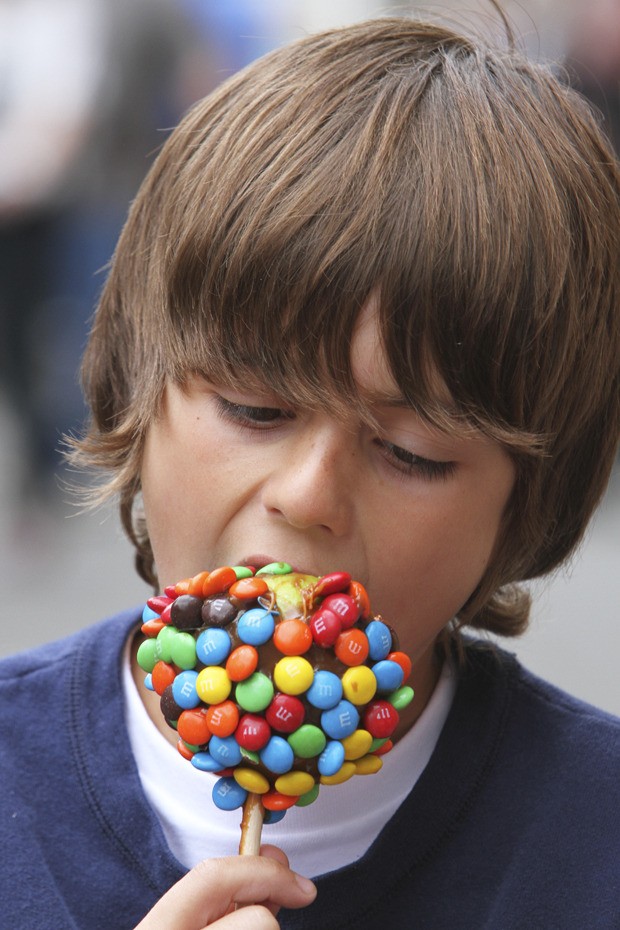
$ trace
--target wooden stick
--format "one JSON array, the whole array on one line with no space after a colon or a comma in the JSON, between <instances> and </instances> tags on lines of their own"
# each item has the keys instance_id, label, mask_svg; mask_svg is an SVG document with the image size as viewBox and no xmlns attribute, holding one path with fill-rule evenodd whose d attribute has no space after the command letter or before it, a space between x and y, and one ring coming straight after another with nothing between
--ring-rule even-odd
<instances>
[{"instance_id":1,"label":"wooden stick","mask_svg":"<svg viewBox=\"0 0 620 930\"><path fill-rule=\"evenodd\" d=\"M241 836L239 850L240 855L260 855L261 835L264 813L260 795L250 792L243 806L243 816L241 824Z\"/></svg>"}]
</instances>

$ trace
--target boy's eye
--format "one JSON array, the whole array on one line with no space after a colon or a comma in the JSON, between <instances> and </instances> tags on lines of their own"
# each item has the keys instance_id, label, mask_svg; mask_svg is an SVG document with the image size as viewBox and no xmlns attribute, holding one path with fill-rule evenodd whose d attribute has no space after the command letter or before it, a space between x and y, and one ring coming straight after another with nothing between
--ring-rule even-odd
<instances>
[{"instance_id":1,"label":"boy's eye","mask_svg":"<svg viewBox=\"0 0 620 930\"><path fill-rule=\"evenodd\" d=\"M423 457L383 439L377 439L375 443L381 447L385 456L392 465L406 475L417 475L426 479L448 478L456 469L456 463L452 461L435 460Z\"/></svg>"},{"instance_id":2,"label":"boy's eye","mask_svg":"<svg viewBox=\"0 0 620 930\"><path fill-rule=\"evenodd\" d=\"M293 413L278 408L265 406L256 406L234 403L219 395L216 398L218 415L240 424L258 428L267 427L282 420L289 420L293 418Z\"/></svg>"},{"instance_id":3,"label":"boy's eye","mask_svg":"<svg viewBox=\"0 0 620 930\"><path fill-rule=\"evenodd\" d=\"M234 402L220 395L215 395L216 409L218 416L243 428L258 430L274 429L282 424L295 419L295 412L278 407L262 406ZM405 476L414 476L429 480L442 478L447 479L457 468L456 462L426 458L401 447L382 438L377 437L374 442L390 465Z\"/></svg>"}]
</instances>

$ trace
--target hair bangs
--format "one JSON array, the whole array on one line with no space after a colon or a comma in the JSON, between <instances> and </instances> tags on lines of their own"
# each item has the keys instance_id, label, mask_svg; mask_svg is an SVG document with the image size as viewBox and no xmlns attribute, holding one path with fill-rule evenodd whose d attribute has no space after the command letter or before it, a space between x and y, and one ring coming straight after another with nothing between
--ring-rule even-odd
<instances>
[{"instance_id":1,"label":"hair bangs","mask_svg":"<svg viewBox=\"0 0 620 930\"><path fill-rule=\"evenodd\" d=\"M222 96L222 106L234 107L229 119L210 99L209 132L204 133L205 113L197 110L177 137L191 150L175 179L177 190L167 249L165 312L180 347L168 356L185 367L172 373L179 379L191 369L228 384L255 378L301 403L333 406L356 395L350 367L350 345L358 315L373 293L380 293L382 330L393 376L410 405L442 428L477 426L515 446L532 450L547 438L530 405L549 307L560 300L570 272L571 251L557 229L567 229L569 205L558 199L541 209L532 161L549 174L542 140L527 137L514 99L497 91L499 64L474 55L468 46L444 49L404 78L402 68L377 70L371 95L353 86L369 76L353 70L345 87L332 81L330 94L315 84L312 108L304 105L309 88L289 88L278 72L256 98L231 101L234 88ZM225 156L231 167L216 184L214 172ZM437 390L438 376L448 390L450 410ZM525 386L528 372L530 391L515 392L515 381ZM260 126L263 137L259 148L255 140Z\"/></svg>"}]
</instances>

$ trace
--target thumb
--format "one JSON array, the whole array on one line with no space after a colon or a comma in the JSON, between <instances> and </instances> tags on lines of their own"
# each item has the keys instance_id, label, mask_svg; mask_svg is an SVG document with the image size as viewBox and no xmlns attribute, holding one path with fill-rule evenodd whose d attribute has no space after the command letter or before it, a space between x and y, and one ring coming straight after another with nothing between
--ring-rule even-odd
<instances>
[{"instance_id":1,"label":"thumb","mask_svg":"<svg viewBox=\"0 0 620 930\"><path fill-rule=\"evenodd\" d=\"M273 916L268 912L280 907L297 908L309 905L317 894L313 883L292 871L280 860L285 855L274 847L268 847L265 856L240 856L206 860L200 863L168 891L145 917L136 930L202 930L228 913L234 905L265 905L264 914L272 923L264 923L265 928L274 927ZM222 921L222 930L227 925Z\"/></svg>"}]
</instances>

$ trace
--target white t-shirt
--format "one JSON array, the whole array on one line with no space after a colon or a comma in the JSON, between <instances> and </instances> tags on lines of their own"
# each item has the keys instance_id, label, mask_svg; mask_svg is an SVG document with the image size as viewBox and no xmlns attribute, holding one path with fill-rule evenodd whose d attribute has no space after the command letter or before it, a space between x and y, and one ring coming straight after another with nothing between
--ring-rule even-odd
<instances>
[{"instance_id":1,"label":"white t-shirt","mask_svg":"<svg viewBox=\"0 0 620 930\"><path fill-rule=\"evenodd\" d=\"M348 865L362 856L411 790L429 761L450 708L456 687L456 674L448 663L444 663L442 674L427 706L413 727L384 759L384 767L372 776L356 776L339 786L323 786L317 800L308 807L288 809L284 820L263 828L263 841L279 846L287 853L293 869L307 876L314 876ZM241 811L223 812L213 804L211 793L218 776L197 770L163 736L147 714L133 679L127 653L123 677L127 726L132 749L146 797L159 818L170 849L185 867L191 868L204 858L233 855L238 852Z\"/></svg>"}]
</instances>

